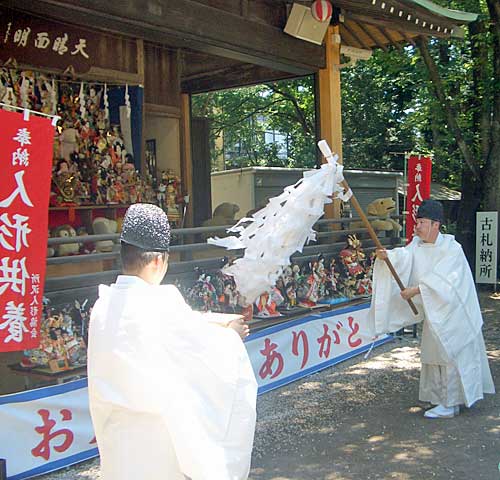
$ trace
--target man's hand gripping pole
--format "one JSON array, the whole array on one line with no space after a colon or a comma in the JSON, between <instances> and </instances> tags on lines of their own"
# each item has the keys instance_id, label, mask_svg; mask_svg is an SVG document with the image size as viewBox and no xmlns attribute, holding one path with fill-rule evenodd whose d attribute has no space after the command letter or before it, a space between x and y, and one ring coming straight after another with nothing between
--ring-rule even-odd
<instances>
[{"instance_id":1,"label":"man's hand gripping pole","mask_svg":"<svg viewBox=\"0 0 500 480\"><path fill-rule=\"evenodd\" d=\"M373 228L367 218L354 194L351 194L350 201L367 229L370 236L378 249L384 249ZM389 259L390 258L385 258L384 260L391 273L398 285L402 292L405 288L405 287ZM318 141L318 146L326 159L334 157L328 144L325 140ZM416 315L418 315L418 311L412 300L408 299L408 303L412 311ZM345 179L341 183L346 192L351 189Z\"/></svg>"}]
</instances>

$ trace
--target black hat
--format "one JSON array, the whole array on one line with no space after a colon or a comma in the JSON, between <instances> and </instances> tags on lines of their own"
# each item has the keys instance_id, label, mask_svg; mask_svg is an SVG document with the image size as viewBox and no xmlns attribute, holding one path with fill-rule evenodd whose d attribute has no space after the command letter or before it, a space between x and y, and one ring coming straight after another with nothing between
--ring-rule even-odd
<instances>
[{"instance_id":1,"label":"black hat","mask_svg":"<svg viewBox=\"0 0 500 480\"><path fill-rule=\"evenodd\" d=\"M419 207L417 213L417 218L427 218L431 220L436 221L443 223L444 219L443 205L439 201L433 200L428 199L423 201Z\"/></svg>"},{"instance_id":2,"label":"black hat","mask_svg":"<svg viewBox=\"0 0 500 480\"><path fill-rule=\"evenodd\" d=\"M162 209L152 204L147 204L137 203L129 207L125 214L120 241L148 251L163 252L169 250L171 233L167 216Z\"/></svg>"}]
</instances>

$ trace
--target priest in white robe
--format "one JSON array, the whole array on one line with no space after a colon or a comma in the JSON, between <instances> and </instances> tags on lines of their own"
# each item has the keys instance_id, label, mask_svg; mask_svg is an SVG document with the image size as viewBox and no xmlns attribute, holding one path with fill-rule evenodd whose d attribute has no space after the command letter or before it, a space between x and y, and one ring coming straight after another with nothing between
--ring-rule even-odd
<instances>
[{"instance_id":1,"label":"priest in white robe","mask_svg":"<svg viewBox=\"0 0 500 480\"><path fill-rule=\"evenodd\" d=\"M454 236L440 233L440 226L443 221L443 208L440 202L426 199L419 208L417 215L416 234L411 243L405 247L389 250L378 250L374 269L372 302L369 317L373 335L397 331L402 327L423 321L421 344L421 369L419 399L436 405L423 414L428 418L450 418L458 414L460 405L471 406L485 394L495 392L487 358L484 341L481 329L483 322L474 282L467 260L459 243L455 241ZM401 292L384 261L387 256L404 284L409 286ZM416 317L409 307L407 299L414 301L419 313Z\"/></svg>"},{"instance_id":2,"label":"priest in white robe","mask_svg":"<svg viewBox=\"0 0 500 480\"><path fill-rule=\"evenodd\" d=\"M88 365L89 400L91 414L101 459L101 479L106 480L235 480L246 479L249 471L256 416L255 412L257 384L242 338L248 334L248 328L239 317L219 315L213 323L214 318L191 310L175 286L160 284L167 270L170 229L165 212L153 205L137 204L130 207L125 216L121 238L124 275L119 276L114 285L100 287L98 299L92 311L89 332Z\"/></svg>"}]
</instances>

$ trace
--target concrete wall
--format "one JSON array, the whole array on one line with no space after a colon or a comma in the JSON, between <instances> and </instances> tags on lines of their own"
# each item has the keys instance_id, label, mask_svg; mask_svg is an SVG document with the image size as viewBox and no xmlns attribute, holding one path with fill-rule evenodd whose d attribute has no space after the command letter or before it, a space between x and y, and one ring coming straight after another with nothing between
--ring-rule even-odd
<instances>
[{"instance_id":1,"label":"concrete wall","mask_svg":"<svg viewBox=\"0 0 500 480\"><path fill-rule=\"evenodd\" d=\"M224 172L212 173L211 178L212 206L213 211L219 204L225 202L234 203L238 205L240 209L235 218L239 219L246 215L247 212L255 208L254 172L250 169L243 169L241 170L235 170Z\"/></svg>"},{"instance_id":2,"label":"concrete wall","mask_svg":"<svg viewBox=\"0 0 500 480\"><path fill-rule=\"evenodd\" d=\"M253 167L249 167L239 170L234 170L213 173L211 178L212 192L212 208L223 202L237 203L240 207L239 219L249 210L265 206L269 198L279 195L286 186L293 184L302 177L303 169L296 169ZM345 177L364 210L370 202L378 198L391 197L396 201L398 207L397 181L402 178L402 173L398 172L348 170L344 172ZM352 216L358 216L354 211Z\"/></svg>"}]
</instances>

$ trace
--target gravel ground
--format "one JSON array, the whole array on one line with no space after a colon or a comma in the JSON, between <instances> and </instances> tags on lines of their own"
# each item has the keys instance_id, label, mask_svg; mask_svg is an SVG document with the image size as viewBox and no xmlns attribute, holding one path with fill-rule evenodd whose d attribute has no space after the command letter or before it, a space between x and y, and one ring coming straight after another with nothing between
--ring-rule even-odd
<instances>
[{"instance_id":1,"label":"gravel ground","mask_svg":"<svg viewBox=\"0 0 500 480\"><path fill-rule=\"evenodd\" d=\"M470 409L463 409L461 415L452 419L440 420L423 419L422 412L429 406L418 401L419 353L418 342L409 336L378 348L366 359L360 356L260 397L258 401L258 418L250 479L255 480L291 480L322 479L327 480L380 479L417 480L437 479L456 480L500 480L500 400L498 395L491 395ZM500 383L500 299L481 293L481 301L485 323L484 333L493 376L498 390ZM95 459L39 478L45 480L99 480L99 461Z\"/></svg>"}]
</instances>

